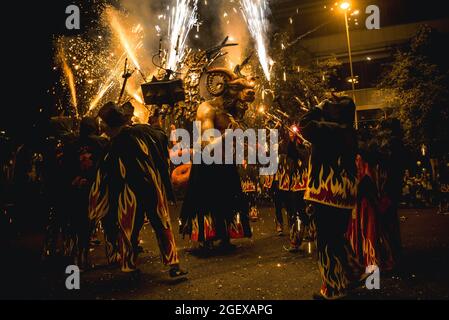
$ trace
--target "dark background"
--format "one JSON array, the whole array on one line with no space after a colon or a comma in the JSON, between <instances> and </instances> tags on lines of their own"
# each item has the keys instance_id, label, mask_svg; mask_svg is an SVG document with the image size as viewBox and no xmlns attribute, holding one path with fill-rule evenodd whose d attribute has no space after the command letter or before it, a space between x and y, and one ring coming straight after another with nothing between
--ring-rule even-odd
<instances>
[{"instance_id":1,"label":"dark background","mask_svg":"<svg viewBox=\"0 0 449 320\"><path fill-rule=\"evenodd\" d=\"M96 22L96 13L88 9L93 5L94 1L90 0L78 1L70 1L66 0L48 1L16 1L2 4L2 51L5 55L3 59L3 85L6 84L0 116L0 128L8 130L9 134L22 138L25 135L31 134L31 128L39 116L39 108L47 110L52 101L48 91L58 78L58 74L52 71L54 55L53 42L56 35L68 35L86 32L92 24ZM65 11L66 7L72 3L80 5L81 11L81 30L70 31L65 28L65 22L67 15Z\"/></svg>"}]
</instances>

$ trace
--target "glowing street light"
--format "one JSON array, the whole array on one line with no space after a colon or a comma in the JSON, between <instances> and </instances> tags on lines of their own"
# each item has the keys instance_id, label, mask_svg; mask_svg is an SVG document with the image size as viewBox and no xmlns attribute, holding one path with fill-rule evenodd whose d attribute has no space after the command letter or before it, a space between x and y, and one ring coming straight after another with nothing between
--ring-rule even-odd
<instances>
[{"instance_id":1,"label":"glowing street light","mask_svg":"<svg viewBox=\"0 0 449 320\"><path fill-rule=\"evenodd\" d=\"M350 7L350 3L348 2L343 2L340 4L340 8L343 10L348 10Z\"/></svg>"}]
</instances>

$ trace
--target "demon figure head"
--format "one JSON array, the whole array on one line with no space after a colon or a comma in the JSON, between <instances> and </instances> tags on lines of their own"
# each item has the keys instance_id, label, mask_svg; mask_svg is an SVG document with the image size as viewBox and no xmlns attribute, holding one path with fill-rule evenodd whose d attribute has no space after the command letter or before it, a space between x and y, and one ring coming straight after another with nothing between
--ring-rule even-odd
<instances>
[{"instance_id":1,"label":"demon figure head","mask_svg":"<svg viewBox=\"0 0 449 320\"><path fill-rule=\"evenodd\" d=\"M253 102L255 99L255 77L243 75L241 71L244 65L249 62L249 56L241 65L237 65L233 72L226 68L214 68L207 71L206 85L209 93L215 97L223 97L225 110L231 114L241 119L248 108L248 104Z\"/></svg>"}]
</instances>

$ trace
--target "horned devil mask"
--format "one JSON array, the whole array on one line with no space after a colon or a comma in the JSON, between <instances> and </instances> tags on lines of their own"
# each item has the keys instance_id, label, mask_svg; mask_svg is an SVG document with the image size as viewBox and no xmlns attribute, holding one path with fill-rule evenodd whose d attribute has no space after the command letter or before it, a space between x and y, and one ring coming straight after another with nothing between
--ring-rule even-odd
<instances>
[{"instance_id":1,"label":"horned devil mask","mask_svg":"<svg viewBox=\"0 0 449 320\"><path fill-rule=\"evenodd\" d=\"M241 70L245 64L249 61L250 56L240 65L239 65L232 71L226 68L214 68L207 71L206 85L209 93L215 97L223 97L225 104L224 103L225 110L234 116L242 118L248 108L248 104L253 102L255 99L255 77L250 76L246 76L241 73Z\"/></svg>"}]
</instances>

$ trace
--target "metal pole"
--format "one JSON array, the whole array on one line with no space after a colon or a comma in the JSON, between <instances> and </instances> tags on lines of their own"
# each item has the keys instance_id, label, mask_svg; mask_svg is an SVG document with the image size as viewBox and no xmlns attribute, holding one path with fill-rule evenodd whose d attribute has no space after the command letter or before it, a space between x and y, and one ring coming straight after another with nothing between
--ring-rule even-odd
<instances>
[{"instance_id":1,"label":"metal pole","mask_svg":"<svg viewBox=\"0 0 449 320\"><path fill-rule=\"evenodd\" d=\"M345 10L345 18L346 32L348 49L350 68L351 77L352 93L354 103L356 103L355 90L355 82L353 68L352 57L351 44L350 40L349 27L347 14L347 10ZM358 123L357 108L355 111L355 128L358 129Z\"/></svg>"}]
</instances>

